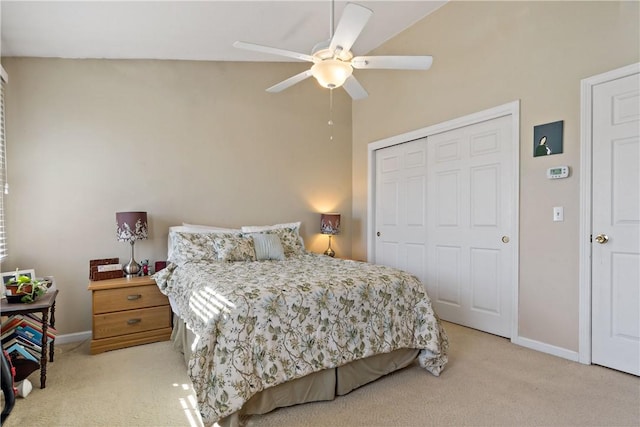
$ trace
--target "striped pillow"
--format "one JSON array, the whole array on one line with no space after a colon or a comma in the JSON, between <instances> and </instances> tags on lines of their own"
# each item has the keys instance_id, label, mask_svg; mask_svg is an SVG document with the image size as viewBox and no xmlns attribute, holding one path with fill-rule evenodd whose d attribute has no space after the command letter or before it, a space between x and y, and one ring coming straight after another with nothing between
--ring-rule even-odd
<instances>
[{"instance_id":1,"label":"striped pillow","mask_svg":"<svg viewBox=\"0 0 640 427\"><path fill-rule=\"evenodd\" d=\"M252 235L254 243L254 247L257 260L277 260L281 261L285 259L284 250L279 237L275 234L254 233Z\"/></svg>"}]
</instances>

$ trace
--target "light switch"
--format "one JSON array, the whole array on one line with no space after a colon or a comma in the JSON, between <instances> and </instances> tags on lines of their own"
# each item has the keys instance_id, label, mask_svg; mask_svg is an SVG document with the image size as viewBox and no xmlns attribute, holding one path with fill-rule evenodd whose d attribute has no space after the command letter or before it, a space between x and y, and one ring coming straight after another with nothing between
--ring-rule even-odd
<instances>
[{"instance_id":1,"label":"light switch","mask_svg":"<svg viewBox=\"0 0 640 427\"><path fill-rule=\"evenodd\" d=\"M554 207L553 210L553 221L564 221L564 218L563 207Z\"/></svg>"}]
</instances>

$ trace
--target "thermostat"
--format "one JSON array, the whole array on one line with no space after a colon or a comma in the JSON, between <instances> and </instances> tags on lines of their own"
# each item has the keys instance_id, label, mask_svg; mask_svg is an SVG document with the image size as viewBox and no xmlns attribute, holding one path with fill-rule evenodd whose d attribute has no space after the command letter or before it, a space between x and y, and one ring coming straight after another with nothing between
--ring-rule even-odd
<instances>
[{"instance_id":1,"label":"thermostat","mask_svg":"<svg viewBox=\"0 0 640 427\"><path fill-rule=\"evenodd\" d=\"M565 178L569 176L569 167L567 166L559 166L557 167L553 167L548 169L547 172L547 178L552 179L556 179Z\"/></svg>"}]
</instances>

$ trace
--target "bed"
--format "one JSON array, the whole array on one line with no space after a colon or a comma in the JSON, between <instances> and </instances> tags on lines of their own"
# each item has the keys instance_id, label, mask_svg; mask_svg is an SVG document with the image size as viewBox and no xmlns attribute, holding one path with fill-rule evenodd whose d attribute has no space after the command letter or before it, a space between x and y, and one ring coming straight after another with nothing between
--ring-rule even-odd
<instances>
[{"instance_id":1,"label":"bed","mask_svg":"<svg viewBox=\"0 0 640 427\"><path fill-rule=\"evenodd\" d=\"M240 230L190 227L171 227L169 234L169 265L154 276L161 291L169 297L175 316L173 339L177 347L183 352L204 425L239 426L243 416L268 412L276 408L311 401L330 400L393 371L418 361L421 367L438 376L447 362L448 339L421 282L412 275L392 268L309 253L299 235L299 222L263 227L244 227Z\"/></svg>"}]
</instances>

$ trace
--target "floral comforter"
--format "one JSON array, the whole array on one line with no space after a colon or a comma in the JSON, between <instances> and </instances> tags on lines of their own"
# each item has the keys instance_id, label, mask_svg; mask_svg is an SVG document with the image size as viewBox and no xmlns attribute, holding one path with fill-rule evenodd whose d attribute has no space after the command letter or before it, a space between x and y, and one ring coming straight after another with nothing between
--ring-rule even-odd
<instances>
[{"instance_id":1,"label":"floral comforter","mask_svg":"<svg viewBox=\"0 0 640 427\"><path fill-rule=\"evenodd\" d=\"M181 317L198 338L188 369L197 395L199 407L205 425L210 425L240 409L249 398L262 390L320 370L341 366L351 361L401 348L420 348L419 364L434 375L439 375L447 361L448 340L421 282L412 275L392 268L359 262L335 259L321 255L305 253L279 261L237 262L191 262L178 267L172 265L155 275L160 290L172 298Z\"/></svg>"}]
</instances>

